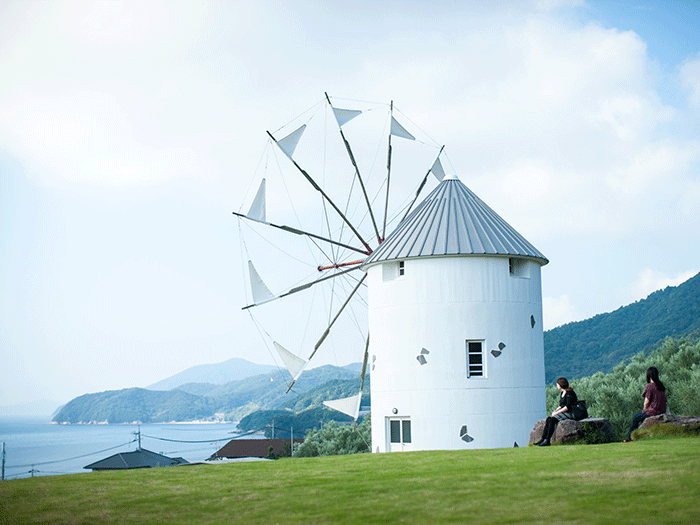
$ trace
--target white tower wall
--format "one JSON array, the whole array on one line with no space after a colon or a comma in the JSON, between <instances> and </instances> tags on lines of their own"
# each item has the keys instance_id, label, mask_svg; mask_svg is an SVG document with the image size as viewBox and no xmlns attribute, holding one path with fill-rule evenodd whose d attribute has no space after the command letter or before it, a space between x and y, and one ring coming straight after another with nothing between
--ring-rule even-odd
<instances>
[{"instance_id":1,"label":"white tower wall","mask_svg":"<svg viewBox=\"0 0 700 525\"><path fill-rule=\"evenodd\" d=\"M368 279L373 451L492 448L526 444L535 422L545 416L544 365L540 263L532 259L469 255L465 256L420 257L404 260L401 272L398 260L385 261L367 267ZM483 375L468 377L468 341L481 343ZM395 442L391 442L392 420Z\"/></svg>"}]
</instances>

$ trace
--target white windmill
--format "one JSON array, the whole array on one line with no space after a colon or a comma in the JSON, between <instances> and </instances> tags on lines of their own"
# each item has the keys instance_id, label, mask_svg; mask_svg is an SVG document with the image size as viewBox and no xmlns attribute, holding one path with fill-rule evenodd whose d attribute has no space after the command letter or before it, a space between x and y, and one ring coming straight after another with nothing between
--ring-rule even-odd
<instances>
[{"instance_id":1,"label":"white windmill","mask_svg":"<svg viewBox=\"0 0 700 525\"><path fill-rule=\"evenodd\" d=\"M372 413L372 439L374 451L512 447L515 442L525 443L533 426L545 411L544 368L540 267L548 262L545 257L455 177L445 177L437 187L361 266L368 276Z\"/></svg>"},{"instance_id":2,"label":"white windmill","mask_svg":"<svg viewBox=\"0 0 700 525\"><path fill-rule=\"evenodd\" d=\"M372 451L484 448L512 446L514 442L525 442L532 426L545 412L542 313L540 267L549 261L455 177L446 177L440 162L441 148L434 146L421 181L400 199L390 200L389 193L392 168L392 135L413 141L414 137L393 116L393 105L389 106L387 170L381 177L361 176L364 171L342 128L362 111L336 108L326 96L352 168L344 171L336 183L314 179L296 149L306 125L302 125L277 140L271 133L272 143L290 160L298 178L320 195L325 215L309 228L268 222L264 178L247 214L233 212L248 223L262 224L271 229L306 237L325 259L317 258L312 265L315 274L278 293L272 293L261 277L289 272L259 271L249 259L248 271L254 301L247 308L309 292L333 283L334 304L324 303L328 311L324 326L314 339L316 344L279 342L302 323L290 323L276 335L266 334L292 376L290 390L322 344L330 338L357 299L368 309L369 329L364 328L358 352L364 348L363 383L366 367L371 370ZM357 418L363 387L355 397L327 401L326 405ZM414 208L431 172L440 184ZM401 167L404 178L415 173L415 161ZM350 180L337 198L331 193ZM390 215L392 204L399 211Z\"/></svg>"}]
</instances>

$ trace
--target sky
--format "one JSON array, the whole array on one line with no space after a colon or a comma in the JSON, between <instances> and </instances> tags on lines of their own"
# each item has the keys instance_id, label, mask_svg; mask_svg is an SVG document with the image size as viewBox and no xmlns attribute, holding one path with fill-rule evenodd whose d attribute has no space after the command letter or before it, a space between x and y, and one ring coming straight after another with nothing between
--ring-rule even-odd
<instances>
[{"instance_id":1,"label":"sky","mask_svg":"<svg viewBox=\"0 0 700 525\"><path fill-rule=\"evenodd\" d=\"M700 52L700 1L618 2L563 0L476 2L333 2L319 1L198 2L8 1L0 7L0 407L45 400L57 406L83 393L149 385L189 367L238 357L259 363L277 363L261 342L261 329L242 308L249 298L240 226L231 213L247 205L268 141L267 135L331 94L342 99L396 103L402 117L446 149L447 167L541 251L551 262L542 268L544 329L618 309L666 286L676 286L700 271ZM319 361L342 365L362 359L342 349Z\"/></svg>"}]
</instances>

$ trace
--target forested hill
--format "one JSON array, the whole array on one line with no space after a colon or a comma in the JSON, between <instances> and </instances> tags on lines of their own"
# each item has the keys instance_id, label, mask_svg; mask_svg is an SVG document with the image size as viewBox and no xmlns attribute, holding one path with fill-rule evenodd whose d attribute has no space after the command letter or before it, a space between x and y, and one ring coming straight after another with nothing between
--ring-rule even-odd
<instances>
[{"instance_id":1,"label":"forested hill","mask_svg":"<svg viewBox=\"0 0 700 525\"><path fill-rule=\"evenodd\" d=\"M52 421L59 423L130 423L134 422L149 423L180 421L206 420L215 418L217 414L224 414L227 420L237 420L255 410L276 408L284 403L299 399L304 400L323 384L334 385L336 380L359 380L358 364L341 367L327 365L307 370L296 383L292 393L285 395L291 377L286 370L258 375L220 385L193 383L168 391L155 391L139 388L134 388L83 395L72 400L62 408ZM320 402L316 394L305 406L318 406Z\"/></svg>"},{"instance_id":2,"label":"forested hill","mask_svg":"<svg viewBox=\"0 0 700 525\"><path fill-rule=\"evenodd\" d=\"M700 273L677 287L669 287L653 293L644 299L609 313L601 314L587 320L569 323L545 332L544 339L546 379L549 384L558 377L577 378L590 375L599 371L607 372L623 360L641 351L648 350L658 342L668 336L687 334L700 329Z\"/></svg>"}]
</instances>

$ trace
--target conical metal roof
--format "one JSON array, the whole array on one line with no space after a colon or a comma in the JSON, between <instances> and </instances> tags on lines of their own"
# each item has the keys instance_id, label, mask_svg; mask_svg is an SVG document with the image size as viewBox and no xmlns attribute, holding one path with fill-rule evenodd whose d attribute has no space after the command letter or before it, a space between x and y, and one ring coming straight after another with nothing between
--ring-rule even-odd
<instances>
[{"instance_id":1,"label":"conical metal roof","mask_svg":"<svg viewBox=\"0 0 700 525\"><path fill-rule=\"evenodd\" d=\"M446 177L371 255L362 265L363 269L379 262L419 257L454 256L462 255L467 256L487 255L511 257L523 257L533 259L543 265L548 263L547 258L478 197L456 177Z\"/></svg>"}]
</instances>

